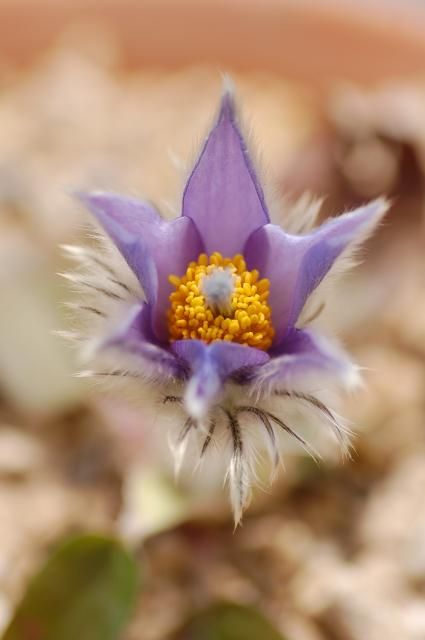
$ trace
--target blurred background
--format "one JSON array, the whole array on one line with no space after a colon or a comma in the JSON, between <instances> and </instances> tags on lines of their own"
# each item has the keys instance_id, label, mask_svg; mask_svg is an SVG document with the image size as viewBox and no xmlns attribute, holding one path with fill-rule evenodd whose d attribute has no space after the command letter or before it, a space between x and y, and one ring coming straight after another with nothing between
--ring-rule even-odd
<instances>
[{"instance_id":1,"label":"blurred background","mask_svg":"<svg viewBox=\"0 0 425 640\"><path fill-rule=\"evenodd\" d=\"M425 270L424 257L425 167L425 8L420 2L384 1L194 0L118 1L0 0L0 632L9 640L188 640L279 640L423 640L425 636ZM226 495L216 477L187 474L175 485L165 431L155 416L126 404L112 386L106 390L72 376L78 368L75 352L52 331L71 329L64 303L73 293L55 274L69 267L58 245L82 241L86 216L68 194L75 188L102 188L149 197L167 217L179 212L182 184L217 105L223 72L230 73L264 161L266 175L277 194L295 199L306 191L324 198L324 218L386 193L394 203L387 220L366 248L363 264L339 287L329 318L365 372L366 386L341 406L357 432L353 460L343 462L333 453L319 465L292 451L285 459L286 469L269 492L258 491L240 529L234 530Z\"/></svg>"}]
</instances>

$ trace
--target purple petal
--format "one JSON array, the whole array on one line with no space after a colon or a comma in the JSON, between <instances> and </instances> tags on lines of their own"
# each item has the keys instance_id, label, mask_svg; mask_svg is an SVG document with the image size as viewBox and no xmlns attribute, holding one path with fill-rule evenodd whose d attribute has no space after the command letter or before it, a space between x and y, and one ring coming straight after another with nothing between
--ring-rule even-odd
<instances>
[{"instance_id":1,"label":"purple petal","mask_svg":"<svg viewBox=\"0 0 425 640\"><path fill-rule=\"evenodd\" d=\"M150 314L151 310L148 304L142 303L132 307L119 327L109 336L98 345L98 349L103 349L115 347L138 359L143 367L143 373L152 374L162 379L166 379L183 376L184 371L176 356L157 344L151 330ZM153 369L146 371L146 365L150 365Z\"/></svg>"},{"instance_id":2,"label":"purple petal","mask_svg":"<svg viewBox=\"0 0 425 640\"><path fill-rule=\"evenodd\" d=\"M388 208L384 200L376 200L368 205L327 222L310 234L303 236L289 235L276 225L269 224L254 232L248 240L244 252L249 269L259 269L261 277L270 279L270 302L274 327L276 331L275 344L277 344L296 322L309 296L325 277L338 257L349 247L360 242L372 231Z\"/></svg>"},{"instance_id":3,"label":"purple petal","mask_svg":"<svg viewBox=\"0 0 425 640\"><path fill-rule=\"evenodd\" d=\"M242 371L252 370L270 360L268 354L257 349L225 341L215 342L208 345L198 340L183 340L172 343L171 350L190 368L192 375L185 396L185 401L188 412L194 419L200 419L204 417L212 404L218 400L221 394L225 381L232 375Z\"/></svg>"},{"instance_id":4,"label":"purple petal","mask_svg":"<svg viewBox=\"0 0 425 640\"><path fill-rule=\"evenodd\" d=\"M232 95L227 92L223 97L217 123L209 135L198 160L186 185L183 196L183 215L193 219L203 240L207 254L217 251L230 258L237 253L241 253L246 240L253 231L269 221L263 193L257 179L243 138L236 123L235 108Z\"/></svg>"},{"instance_id":5,"label":"purple petal","mask_svg":"<svg viewBox=\"0 0 425 640\"><path fill-rule=\"evenodd\" d=\"M292 329L287 335L270 361L260 368L252 380L269 393L274 390L289 390L321 388L326 378L332 378L342 385L351 386L358 382L358 375L357 370L343 350L323 337L311 331Z\"/></svg>"},{"instance_id":6,"label":"purple petal","mask_svg":"<svg viewBox=\"0 0 425 640\"><path fill-rule=\"evenodd\" d=\"M143 286L147 300L152 307L152 321L157 337L165 340L167 336L166 319L166 311L172 286L168 281L168 275L183 275L190 261L197 259L203 248L198 232L190 219L181 217L170 221L164 221L150 204L132 198L106 193L96 192L91 194L78 194L79 198L95 216L106 232L111 238Z\"/></svg>"}]
</instances>

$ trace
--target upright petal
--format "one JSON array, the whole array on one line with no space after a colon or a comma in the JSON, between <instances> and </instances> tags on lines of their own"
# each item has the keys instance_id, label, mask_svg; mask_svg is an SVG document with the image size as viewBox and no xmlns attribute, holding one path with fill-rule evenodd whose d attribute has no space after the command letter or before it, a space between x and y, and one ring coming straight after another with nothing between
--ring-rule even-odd
<instances>
[{"instance_id":1,"label":"upright petal","mask_svg":"<svg viewBox=\"0 0 425 640\"><path fill-rule=\"evenodd\" d=\"M269 393L275 390L302 391L322 388L325 379L331 379L339 385L349 387L355 385L359 379L357 367L350 360L342 349L322 336L311 331L292 329L287 335L272 359L256 372L252 381L262 391Z\"/></svg>"},{"instance_id":2,"label":"upright petal","mask_svg":"<svg viewBox=\"0 0 425 640\"><path fill-rule=\"evenodd\" d=\"M246 145L236 122L235 108L232 95L227 91L223 97L217 122L208 137L198 160L186 185L183 196L183 214L194 221L204 242L207 254L217 251L228 257L241 252L247 238L254 230L267 223L269 219L263 193L255 174Z\"/></svg>"},{"instance_id":3,"label":"upright petal","mask_svg":"<svg viewBox=\"0 0 425 640\"><path fill-rule=\"evenodd\" d=\"M255 348L224 341L218 341L208 345L198 340L182 340L172 343L172 351L188 366L192 374L185 396L185 402L188 413L195 419L202 419L207 413L212 404L219 399L225 382L232 375L242 371L252 370L270 360L268 354Z\"/></svg>"},{"instance_id":4,"label":"upright petal","mask_svg":"<svg viewBox=\"0 0 425 640\"><path fill-rule=\"evenodd\" d=\"M249 269L258 269L262 277L270 279L270 296L269 301L272 311L273 324L276 331L275 344L279 343L296 322L302 309L310 295L328 273L337 259L346 251L356 246L370 234L387 210L387 203L383 200L377 200L367 205L329 221L310 234L303 236L289 235L276 225L269 224L255 231L248 240L244 252Z\"/></svg>"},{"instance_id":5,"label":"upright petal","mask_svg":"<svg viewBox=\"0 0 425 640\"><path fill-rule=\"evenodd\" d=\"M170 274L181 275L185 272L189 261L197 259L203 248L199 235L192 221L188 218L178 218L171 221L164 220L150 204L136 199L108 193L96 192L89 194L79 193L78 197L94 215L115 244L143 286L147 299L152 308L152 321L157 337L165 340L167 336L166 323L166 311L172 287L167 280Z\"/></svg>"}]
</instances>

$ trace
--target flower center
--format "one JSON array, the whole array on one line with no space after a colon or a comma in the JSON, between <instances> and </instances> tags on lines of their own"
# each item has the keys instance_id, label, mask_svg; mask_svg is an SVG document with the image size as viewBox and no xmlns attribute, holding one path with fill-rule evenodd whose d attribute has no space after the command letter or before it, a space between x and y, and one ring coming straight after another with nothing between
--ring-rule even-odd
<instances>
[{"instance_id":1,"label":"flower center","mask_svg":"<svg viewBox=\"0 0 425 640\"><path fill-rule=\"evenodd\" d=\"M220 253L216 252L209 256L201 254L196 262L191 262L188 266L185 274L181 277L170 275L169 280L175 289L170 296L170 307L168 313L168 323L171 340L190 339L198 339L208 343L218 340L232 341L265 350L270 348L274 334L274 329L271 322L271 311L268 302L270 282L266 279L259 279L258 270L247 271L244 258L240 255L236 255L232 258L223 258Z\"/></svg>"}]
</instances>

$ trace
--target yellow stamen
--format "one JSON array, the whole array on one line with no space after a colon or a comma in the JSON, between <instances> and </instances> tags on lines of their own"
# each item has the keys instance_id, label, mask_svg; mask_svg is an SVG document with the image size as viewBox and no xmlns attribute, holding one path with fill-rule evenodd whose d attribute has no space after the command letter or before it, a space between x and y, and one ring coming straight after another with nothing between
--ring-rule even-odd
<instances>
[{"instance_id":1,"label":"yellow stamen","mask_svg":"<svg viewBox=\"0 0 425 640\"><path fill-rule=\"evenodd\" d=\"M201 254L196 262L191 262L183 276L169 275L169 281L175 288L170 297L170 307L168 313L168 325L171 340L190 339L198 339L208 343L219 340L231 341L265 350L270 348L274 334L271 318L271 311L268 301L270 282L266 279L259 280L259 274L257 270L247 271L245 261L242 255L236 255L232 258L224 258L220 253L216 252L209 256ZM215 275L219 271L227 275L220 279L225 284L220 284L224 292L228 292L228 299L215 301L205 295L203 280ZM231 275L230 288L228 282Z\"/></svg>"}]
</instances>

